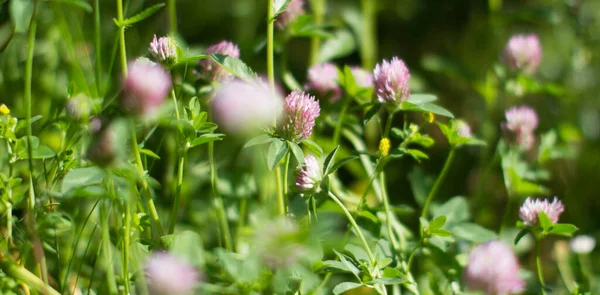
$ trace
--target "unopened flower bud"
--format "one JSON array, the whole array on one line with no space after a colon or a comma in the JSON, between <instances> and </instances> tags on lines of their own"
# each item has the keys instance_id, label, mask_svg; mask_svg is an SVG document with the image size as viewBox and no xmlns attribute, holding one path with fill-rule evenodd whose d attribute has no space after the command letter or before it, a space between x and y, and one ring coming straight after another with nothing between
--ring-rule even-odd
<instances>
[{"instance_id":1,"label":"unopened flower bud","mask_svg":"<svg viewBox=\"0 0 600 295\"><path fill-rule=\"evenodd\" d=\"M0 114L6 115L10 114L10 110L5 104L1 104L0 107Z\"/></svg>"},{"instance_id":2,"label":"unopened flower bud","mask_svg":"<svg viewBox=\"0 0 600 295\"><path fill-rule=\"evenodd\" d=\"M87 158L96 164L103 167L109 166L115 163L121 152L117 146L118 142L118 136L117 132L113 126L109 125L100 130L94 135L90 144L87 150Z\"/></svg>"},{"instance_id":3,"label":"unopened flower bud","mask_svg":"<svg viewBox=\"0 0 600 295\"><path fill-rule=\"evenodd\" d=\"M410 90L408 82L410 77L410 73L404 62L397 57L395 57L389 62L385 60L381 63L376 65L374 72L374 79L375 91L379 102L384 103L400 103L408 99L410 95Z\"/></svg>"},{"instance_id":4,"label":"unopened flower bud","mask_svg":"<svg viewBox=\"0 0 600 295\"><path fill-rule=\"evenodd\" d=\"M89 116L90 112L90 103L89 99L85 94L81 93L69 99L66 104L66 111L68 115L76 121L82 120L86 120Z\"/></svg>"},{"instance_id":5,"label":"unopened flower bud","mask_svg":"<svg viewBox=\"0 0 600 295\"><path fill-rule=\"evenodd\" d=\"M309 155L305 157L305 166L297 168L296 186L300 191L308 193L313 193L318 191L322 178L321 167L317 159L313 155Z\"/></svg>"},{"instance_id":6,"label":"unopened flower bud","mask_svg":"<svg viewBox=\"0 0 600 295\"><path fill-rule=\"evenodd\" d=\"M379 151L381 155L381 156L385 157L389 155L389 153L391 146L390 140L387 138L383 138L380 140L379 147Z\"/></svg>"},{"instance_id":7,"label":"unopened flower bud","mask_svg":"<svg viewBox=\"0 0 600 295\"><path fill-rule=\"evenodd\" d=\"M455 127L457 132L459 136L463 137L467 137L467 138L472 136L471 129L469 125L464 121L460 120L457 120L455 123Z\"/></svg>"},{"instance_id":8,"label":"unopened flower bud","mask_svg":"<svg viewBox=\"0 0 600 295\"><path fill-rule=\"evenodd\" d=\"M177 45L175 40L171 37L162 37L158 38L155 34L154 39L150 44L148 50L151 56L157 61L163 64L174 64L177 60Z\"/></svg>"}]
</instances>

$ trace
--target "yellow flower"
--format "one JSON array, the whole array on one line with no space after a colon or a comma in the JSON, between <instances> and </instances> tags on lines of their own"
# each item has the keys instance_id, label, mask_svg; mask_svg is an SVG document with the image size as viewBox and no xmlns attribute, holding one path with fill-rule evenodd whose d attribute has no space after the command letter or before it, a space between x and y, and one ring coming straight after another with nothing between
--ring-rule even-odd
<instances>
[{"instance_id":1,"label":"yellow flower","mask_svg":"<svg viewBox=\"0 0 600 295\"><path fill-rule=\"evenodd\" d=\"M425 112L425 117L428 123L433 123L435 121L435 117L434 113L430 112L426 113Z\"/></svg>"},{"instance_id":2,"label":"yellow flower","mask_svg":"<svg viewBox=\"0 0 600 295\"><path fill-rule=\"evenodd\" d=\"M0 105L0 114L6 115L10 114L10 110L5 104L1 104L3 105Z\"/></svg>"},{"instance_id":3,"label":"yellow flower","mask_svg":"<svg viewBox=\"0 0 600 295\"><path fill-rule=\"evenodd\" d=\"M389 153L391 146L390 140L387 138L383 138L380 140L379 147L379 151L381 155L385 157L389 155Z\"/></svg>"}]
</instances>

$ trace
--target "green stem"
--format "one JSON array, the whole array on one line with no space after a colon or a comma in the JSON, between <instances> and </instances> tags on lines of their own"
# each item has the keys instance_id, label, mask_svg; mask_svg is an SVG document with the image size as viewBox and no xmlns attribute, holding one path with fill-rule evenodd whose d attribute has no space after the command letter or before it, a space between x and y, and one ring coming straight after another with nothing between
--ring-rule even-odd
<instances>
[{"instance_id":1,"label":"green stem","mask_svg":"<svg viewBox=\"0 0 600 295\"><path fill-rule=\"evenodd\" d=\"M132 119L131 124L131 143L133 151L135 157L136 167L142 183L142 190L139 194L144 198L144 192L148 192L147 200L147 204L150 210L150 213L153 224L158 231L160 237L164 235L164 231L162 227L158 213L154 204L148 183L146 177L142 161L136 133L135 123Z\"/></svg>"},{"instance_id":2,"label":"green stem","mask_svg":"<svg viewBox=\"0 0 600 295\"><path fill-rule=\"evenodd\" d=\"M172 211L170 224L169 229L169 234L173 234L179 210L179 205L181 197L181 191L183 180L183 173L185 162L185 156L186 155L182 154L179 161L177 172L177 184L175 196Z\"/></svg>"},{"instance_id":3,"label":"green stem","mask_svg":"<svg viewBox=\"0 0 600 295\"><path fill-rule=\"evenodd\" d=\"M373 69L377 58L377 51L376 28L377 0L361 0L361 9L363 14L362 39L360 42L360 46L362 66L366 69L369 70Z\"/></svg>"},{"instance_id":4,"label":"green stem","mask_svg":"<svg viewBox=\"0 0 600 295\"><path fill-rule=\"evenodd\" d=\"M272 20L274 13L274 1L270 0L266 2L268 2L267 13L268 18L267 19L267 72L269 84L272 92L276 91L275 90L274 69L274 21Z\"/></svg>"},{"instance_id":5,"label":"green stem","mask_svg":"<svg viewBox=\"0 0 600 295\"><path fill-rule=\"evenodd\" d=\"M124 200L123 209L125 212L124 224L123 235L123 240L121 252L122 252L122 268L124 285L126 294L130 294L129 275L129 270L131 234L131 223L130 225L131 217L131 200ZM117 200L116 194L114 188L114 183L112 179L110 180L112 198Z\"/></svg>"},{"instance_id":6,"label":"green stem","mask_svg":"<svg viewBox=\"0 0 600 295\"><path fill-rule=\"evenodd\" d=\"M103 92L101 90L102 74L102 58L101 49L102 45L101 30L100 5L100 0L94 0L94 18L95 50L95 63L96 81L97 93L102 96Z\"/></svg>"},{"instance_id":7,"label":"green stem","mask_svg":"<svg viewBox=\"0 0 600 295\"><path fill-rule=\"evenodd\" d=\"M319 291L324 288L324 287L327 283L331 277L333 273L332 272L328 272L325 276L323 280L319 286L312 292L310 293L311 295L318 294L319 294Z\"/></svg>"},{"instance_id":8,"label":"green stem","mask_svg":"<svg viewBox=\"0 0 600 295\"><path fill-rule=\"evenodd\" d=\"M27 131L27 144L28 162L30 175L30 179L33 181L34 168L33 161L31 138L32 138L32 124L31 120L32 116L32 80L33 62L35 43L35 38L37 26L37 5L35 5L29 28L28 37L28 46L26 63L24 73L24 96L26 112ZM35 204L35 191L32 184L29 194L28 207L32 214Z\"/></svg>"},{"instance_id":9,"label":"green stem","mask_svg":"<svg viewBox=\"0 0 600 295\"><path fill-rule=\"evenodd\" d=\"M455 153L455 148L452 146L450 152L444 164L443 168L441 172L429 193L425 202L421 213L421 217L425 218L427 217L429 205L436 195L446 177L454 157Z\"/></svg>"},{"instance_id":10,"label":"green stem","mask_svg":"<svg viewBox=\"0 0 600 295\"><path fill-rule=\"evenodd\" d=\"M54 289L49 285L40 279L24 267L20 266L6 258L3 253L0 256L0 269L9 276L23 282L28 286L36 290L41 294L50 295L60 295L60 293Z\"/></svg>"},{"instance_id":11,"label":"green stem","mask_svg":"<svg viewBox=\"0 0 600 295\"><path fill-rule=\"evenodd\" d=\"M288 176L290 161L291 152L289 150L285 157L284 164L283 183L283 192L284 196L287 196L288 190ZM284 209L286 208L283 209L286 211L288 211Z\"/></svg>"},{"instance_id":12,"label":"green stem","mask_svg":"<svg viewBox=\"0 0 600 295\"><path fill-rule=\"evenodd\" d=\"M277 202L277 210L278 214L284 216L285 214L285 195L283 191L283 187L280 167L278 166L275 170L274 172L276 180Z\"/></svg>"},{"instance_id":13,"label":"green stem","mask_svg":"<svg viewBox=\"0 0 600 295\"><path fill-rule=\"evenodd\" d=\"M102 247L104 254L104 259L107 263L106 275L108 286L109 294L117 294L117 287L116 280L113 267L113 262L112 249L110 240L109 225L109 217L107 211L108 204L102 204L100 210L100 217L102 224L102 240L103 244Z\"/></svg>"},{"instance_id":14,"label":"green stem","mask_svg":"<svg viewBox=\"0 0 600 295\"><path fill-rule=\"evenodd\" d=\"M543 295L547 294L546 293L544 288L545 284L543 276L542 269L540 253L540 245L541 241L540 240L536 240L535 245L535 256L537 272L538 279L541 285L541 291Z\"/></svg>"},{"instance_id":15,"label":"green stem","mask_svg":"<svg viewBox=\"0 0 600 295\"><path fill-rule=\"evenodd\" d=\"M313 14L316 26L320 28L323 24L326 4L325 1L327 0L312 0L312 4ZM320 37L315 35L311 39L310 63L310 65L314 65L318 63L318 55L320 47ZM366 0L369 1L371 0Z\"/></svg>"},{"instance_id":16,"label":"green stem","mask_svg":"<svg viewBox=\"0 0 600 295\"><path fill-rule=\"evenodd\" d=\"M347 97L344 97L345 100L342 108L339 115L338 120L334 132L333 142L334 140L334 146L338 146L340 138L342 129L343 129L343 123L344 117L351 102L351 98Z\"/></svg>"},{"instance_id":17,"label":"green stem","mask_svg":"<svg viewBox=\"0 0 600 295\"><path fill-rule=\"evenodd\" d=\"M209 160L210 172L210 177L211 185L214 197L214 202L217 212L217 217L219 220L221 230L223 237L224 242L226 250L232 251L231 233L229 227L224 204L223 199L218 190L217 183L217 170L214 157L214 142L209 142L208 145Z\"/></svg>"},{"instance_id":18,"label":"green stem","mask_svg":"<svg viewBox=\"0 0 600 295\"><path fill-rule=\"evenodd\" d=\"M177 32L177 17L176 4L176 0L168 0L169 22L170 20L170 34L174 36Z\"/></svg>"},{"instance_id":19,"label":"green stem","mask_svg":"<svg viewBox=\"0 0 600 295\"><path fill-rule=\"evenodd\" d=\"M172 210L171 219L169 227L169 234L173 233L177 219L181 194L181 189L183 181L183 177L185 161L185 156L186 150L179 150L180 156L177 171L177 183L175 195ZM171 95L174 105L176 118L179 122L180 118L180 114L178 108L178 102L175 93L174 89L171 89ZM179 144L182 141L179 133L177 136Z\"/></svg>"},{"instance_id":20,"label":"green stem","mask_svg":"<svg viewBox=\"0 0 600 295\"><path fill-rule=\"evenodd\" d=\"M392 215L389 203L389 199L387 195L387 191L385 183L385 173L382 171L380 175L380 183L382 190L382 197L386 218L386 225L388 237L394 250L397 251L399 250L398 243L393 233L392 224Z\"/></svg>"},{"instance_id":21,"label":"green stem","mask_svg":"<svg viewBox=\"0 0 600 295\"><path fill-rule=\"evenodd\" d=\"M362 243L364 248L368 255L371 262L371 263L375 263L376 259L371 250L367 242L358 225L348 210L344 205L333 193L329 192L328 194L331 199L344 211L344 213L348 219Z\"/></svg>"},{"instance_id":22,"label":"green stem","mask_svg":"<svg viewBox=\"0 0 600 295\"><path fill-rule=\"evenodd\" d=\"M125 76L126 78L128 72L127 67L127 57L126 53L125 34L125 27L123 26L119 26L118 30L119 38L119 43L120 57L123 76ZM122 22L124 20L123 5L122 0L116 0L117 4L117 18L118 22Z\"/></svg>"}]
</instances>

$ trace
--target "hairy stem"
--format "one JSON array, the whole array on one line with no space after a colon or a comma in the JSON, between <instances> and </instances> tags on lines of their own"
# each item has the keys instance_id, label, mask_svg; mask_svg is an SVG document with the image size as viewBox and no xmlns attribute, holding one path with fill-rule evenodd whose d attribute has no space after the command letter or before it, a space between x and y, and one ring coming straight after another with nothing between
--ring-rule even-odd
<instances>
[{"instance_id":1,"label":"hairy stem","mask_svg":"<svg viewBox=\"0 0 600 295\"><path fill-rule=\"evenodd\" d=\"M117 294L117 286L112 261L113 263L112 249L110 240L109 225L109 221L108 210L109 204L103 203L100 209L100 217L102 224L102 248L104 259L102 260L107 261L106 277L108 285L109 294Z\"/></svg>"},{"instance_id":2,"label":"hairy stem","mask_svg":"<svg viewBox=\"0 0 600 295\"><path fill-rule=\"evenodd\" d=\"M168 232L169 234L173 234L179 210L179 206L181 195L181 189L183 181L183 177L185 161L185 157L186 149L180 149L179 152L180 153L179 158L177 170L177 183L175 195L172 210L171 219ZM175 109L175 113L177 121L180 121L180 116L177 98L174 89L171 89L171 95L174 105ZM178 138L178 143L181 143L181 135L179 132L176 137Z\"/></svg>"},{"instance_id":3,"label":"hairy stem","mask_svg":"<svg viewBox=\"0 0 600 295\"><path fill-rule=\"evenodd\" d=\"M436 180L432 188L429 193L425 202L421 213L421 217L426 218L428 213L428 209L431 202L435 197L441 185L445 179L449 170L455 154L455 149L456 148L452 147L442 169L441 173Z\"/></svg>"},{"instance_id":4,"label":"hairy stem","mask_svg":"<svg viewBox=\"0 0 600 295\"><path fill-rule=\"evenodd\" d=\"M223 199L218 190L217 183L217 173L215 161L214 156L214 142L209 142L208 145L209 160L211 185L214 197L214 204L217 211L217 217L219 221L224 243L227 250L232 251L231 233L229 227L224 204Z\"/></svg>"},{"instance_id":5,"label":"hairy stem","mask_svg":"<svg viewBox=\"0 0 600 295\"><path fill-rule=\"evenodd\" d=\"M352 99L348 97L344 97L345 100L339 115L338 120L334 132L333 142L334 140L334 146L336 146L339 144L342 128L343 130L343 123L344 117L350 104L352 100Z\"/></svg>"},{"instance_id":6,"label":"hairy stem","mask_svg":"<svg viewBox=\"0 0 600 295\"><path fill-rule=\"evenodd\" d=\"M535 256L537 272L538 279L541 285L541 294L545 295L546 293L544 288L545 284L543 276L542 269L540 253L540 245L541 241L540 240L536 240L535 245Z\"/></svg>"},{"instance_id":7,"label":"hairy stem","mask_svg":"<svg viewBox=\"0 0 600 295\"><path fill-rule=\"evenodd\" d=\"M95 61L95 65L96 83L97 93L102 96L103 92L101 90L102 86L102 58L101 49L102 45L101 30L100 4L100 0L94 0L94 23Z\"/></svg>"},{"instance_id":8,"label":"hairy stem","mask_svg":"<svg viewBox=\"0 0 600 295\"><path fill-rule=\"evenodd\" d=\"M9 276L23 282L28 286L36 290L41 294L50 295L60 295L60 293L54 289L49 285L40 279L24 267L18 265L10 260L3 256L6 254L0 254L0 269Z\"/></svg>"},{"instance_id":9,"label":"hairy stem","mask_svg":"<svg viewBox=\"0 0 600 295\"><path fill-rule=\"evenodd\" d=\"M169 18L170 25L169 30L171 35L173 35L177 33L177 17L176 4L176 0L168 0L168 4Z\"/></svg>"},{"instance_id":10,"label":"hairy stem","mask_svg":"<svg viewBox=\"0 0 600 295\"><path fill-rule=\"evenodd\" d=\"M312 4L313 14L316 26L318 27L322 26L324 19L326 3L324 2L327 0L312 0ZM311 39L310 63L310 65L314 65L318 63L318 55L320 47L320 37L315 35ZM366 0L369 1L371 0Z\"/></svg>"},{"instance_id":11,"label":"hairy stem","mask_svg":"<svg viewBox=\"0 0 600 295\"><path fill-rule=\"evenodd\" d=\"M351 224L357 235L361 241L366 252L370 259L371 263L375 263L376 259L371 250L367 242L358 225L352 216L352 215L345 206L333 193L329 192L329 196L343 211L347 218Z\"/></svg>"},{"instance_id":12,"label":"hairy stem","mask_svg":"<svg viewBox=\"0 0 600 295\"><path fill-rule=\"evenodd\" d=\"M120 58L123 76L127 77L127 57L126 53L125 34L125 26L119 26L118 28L119 40L119 44ZM117 4L117 21L120 22L124 21L123 4L122 0L116 0Z\"/></svg>"},{"instance_id":13,"label":"hairy stem","mask_svg":"<svg viewBox=\"0 0 600 295\"><path fill-rule=\"evenodd\" d=\"M377 51L376 26L377 0L361 0L361 10L363 14L362 40L360 40L360 48L362 65L365 69L370 70L374 68L377 56Z\"/></svg>"}]
</instances>

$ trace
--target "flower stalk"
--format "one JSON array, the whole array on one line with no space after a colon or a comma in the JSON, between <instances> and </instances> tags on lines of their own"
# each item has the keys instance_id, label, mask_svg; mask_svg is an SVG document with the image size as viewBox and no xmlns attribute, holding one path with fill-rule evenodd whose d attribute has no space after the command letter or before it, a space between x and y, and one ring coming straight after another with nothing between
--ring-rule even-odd
<instances>
[{"instance_id":1,"label":"flower stalk","mask_svg":"<svg viewBox=\"0 0 600 295\"><path fill-rule=\"evenodd\" d=\"M429 193L425 202L421 213L421 217L426 218L428 213L428 209L431 202L437 194L439 190L441 185L446 177L455 155L455 147L451 147L451 149L442 169L441 173L436 180L432 188Z\"/></svg>"}]
</instances>

